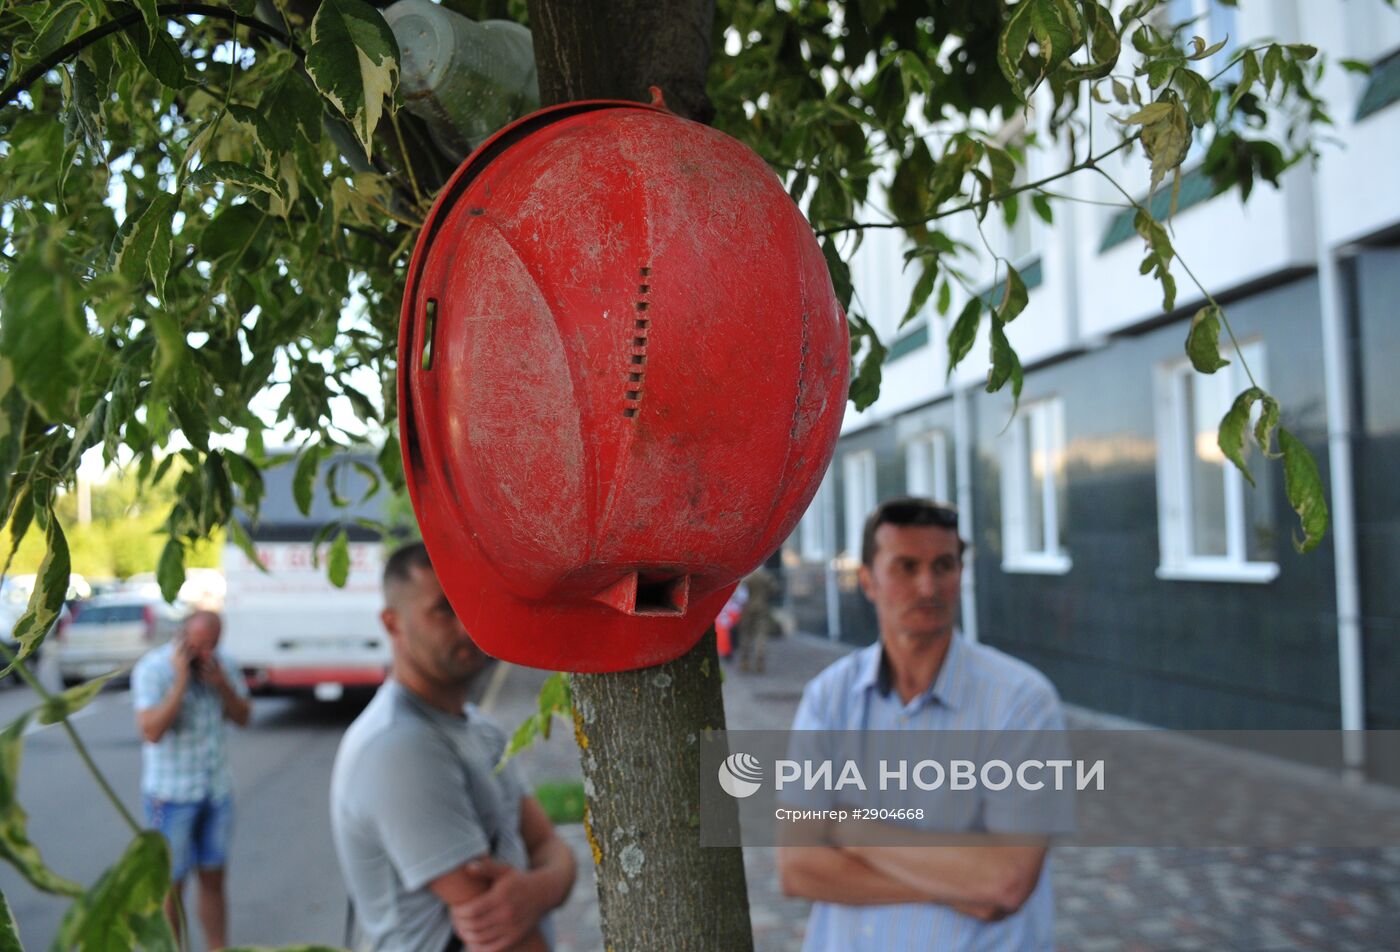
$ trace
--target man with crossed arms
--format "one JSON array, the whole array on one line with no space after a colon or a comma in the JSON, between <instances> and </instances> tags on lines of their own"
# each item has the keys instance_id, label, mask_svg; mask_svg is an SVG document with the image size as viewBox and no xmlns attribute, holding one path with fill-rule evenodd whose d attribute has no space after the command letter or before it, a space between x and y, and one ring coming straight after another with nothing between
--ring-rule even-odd
<instances>
[{"instance_id":1,"label":"man with crossed arms","mask_svg":"<svg viewBox=\"0 0 1400 952\"><path fill-rule=\"evenodd\" d=\"M807 685L793 724L793 731L1049 731L1064 730L1059 698L1048 680L1035 669L991 647L969 641L954 629L966 543L958 535L956 510L924 499L904 498L885 501L866 521L859 577L863 591L876 608L880 641L832 664ZM803 952L901 949L975 950L1014 949L1023 952L1053 949L1053 898L1045 871L1047 846L1043 839L1021 838L1018 845L945 845L920 847L872 845L857 823L832 823L828 829L829 845L782 847L779 852L780 877L785 893L814 900Z\"/></svg>"},{"instance_id":2,"label":"man with crossed arms","mask_svg":"<svg viewBox=\"0 0 1400 952\"><path fill-rule=\"evenodd\" d=\"M336 849L358 918L377 952L491 952L548 950L548 912L566 901L575 879L575 860L536 799L527 792L514 762L495 770L505 747L505 734L466 701L468 686L491 660L471 640L444 594L422 543L410 543L394 553L385 564L383 624L389 635L393 656L393 673L344 736L332 773L331 816Z\"/></svg>"}]
</instances>

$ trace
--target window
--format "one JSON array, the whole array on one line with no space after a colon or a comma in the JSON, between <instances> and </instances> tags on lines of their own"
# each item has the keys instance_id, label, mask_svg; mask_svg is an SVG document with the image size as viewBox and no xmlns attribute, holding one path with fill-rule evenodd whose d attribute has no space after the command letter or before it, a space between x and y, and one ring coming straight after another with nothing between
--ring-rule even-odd
<instances>
[{"instance_id":1,"label":"window","mask_svg":"<svg viewBox=\"0 0 1400 952\"><path fill-rule=\"evenodd\" d=\"M859 559L865 520L876 504L875 462L873 451L865 450L847 453L843 458L845 552L855 559Z\"/></svg>"},{"instance_id":2,"label":"window","mask_svg":"<svg viewBox=\"0 0 1400 952\"><path fill-rule=\"evenodd\" d=\"M1065 546L1066 497L1063 404L1058 398L1022 406L1002 437L1001 454L1001 484L1003 527L1003 569L1007 571L1065 573L1072 565Z\"/></svg>"},{"instance_id":3,"label":"window","mask_svg":"<svg viewBox=\"0 0 1400 952\"><path fill-rule=\"evenodd\" d=\"M834 514L831 504L831 472L829 468L799 525L799 539L801 558L806 561L817 562L828 560L833 548L832 542Z\"/></svg>"},{"instance_id":4,"label":"window","mask_svg":"<svg viewBox=\"0 0 1400 952\"><path fill-rule=\"evenodd\" d=\"M1171 0L1166 9L1167 29L1177 24L1189 22L1181 35L1187 51L1191 51L1191 37L1200 36L1208 47L1224 41L1226 45L1207 59L1187 65L1207 78L1224 69L1236 52L1239 40L1236 9L1217 0ZM1183 165L1193 165L1204 156L1208 143L1201 131L1197 130ZM1222 78L1231 82L1239 81L1242 71L1241 64L1234 64Z\"/></svg>"},{"instance_id":5,"label":"window","mask_svg":"<svg viewBox=\"0 0 1400 952\"><path fill-rule=\"evenodd\" d=\"M1186 360L1160 366L1157 375L1158 486L1160 557L1157 577L1227 581L1269 582L1279 573L1274 554L1274 534L1268 506L1270 467L1261 465L1259 452L1246 440L1245 454L1258 485L1251 488L1237 469L1225 459L1218 445L1218 423L1248 382L1236 355L1225 355L1232 362L1212 375L1197 374ZM1242 354L1261 386L1266 386L1264 346L1256 342L1242 345Z\"/></svg>"},{"instance_id":6,"label":"window","mask_svg":"<svg viewBox=\"0 0 1400 952\"><path fill-rule=\"evenodd\" d=\"M947 437L942 431L934 430L916 437L906 444L906 489L909 495L926 497L941 502L950 502L953 498L948 477Z\"/></svg>"}]
</instances>

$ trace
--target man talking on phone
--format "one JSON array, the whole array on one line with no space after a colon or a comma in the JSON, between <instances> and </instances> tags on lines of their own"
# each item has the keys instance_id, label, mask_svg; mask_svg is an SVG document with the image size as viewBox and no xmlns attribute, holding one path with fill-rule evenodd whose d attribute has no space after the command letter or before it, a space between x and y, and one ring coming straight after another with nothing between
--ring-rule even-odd
<instances>
[{"instance_id":1,"label":"man talking on phone","mask_svg":"<svg viewBox=\"0 0 1400 952\"><path fill-rule=\"evenodd\" d=\"M164 834L171 849L173 886L166 902L166 912L178 932L184 881L191 868L196 869L198 885L198 916L210 951L226 946L226 907L224 880L232 822L231 779L227 753L224 719L244 726L251 716L247 689L237 669L218 648L222 625L216 612L198 611L185 620L180 636L142 656L131 674L131 694L142 739L142 793L147 826Z\"/></svg>"}]
</instances>

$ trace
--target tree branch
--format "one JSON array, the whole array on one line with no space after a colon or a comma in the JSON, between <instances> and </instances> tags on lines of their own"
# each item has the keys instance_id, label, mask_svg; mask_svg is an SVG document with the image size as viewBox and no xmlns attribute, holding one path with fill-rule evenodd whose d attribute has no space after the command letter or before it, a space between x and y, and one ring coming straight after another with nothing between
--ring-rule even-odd
<instances>
[{"instance_id":1,"label":"tree branch","mask_svg":"<svg viewBox=\"0 0 1400 952\"><path fill-rule=\"evenodd\" d=\"M922 219L910 220L898 220L885 223L865 222L853 222L816 231L816 236L820 238L849 231L882 228L898 228L905 229L994 203L1024 192L1038 189L1045 185L1080 171L1097 168L1097 163L1120 151L1140 138L1140 133L1126 138L1113 148L1053 174L1025 184L948 209L941 210Z\"/></svg>"},{"instance_id":2,"label":"tree branch","mask_svg":"<svg viewBox=\"0 0 1400 952\"><path fill-rule=\"evenodd\" d=\"M113 33L125 30L142 22L142 15L138 12L132 12L95 27L62 46L27 70L0 93L0 109L9 104L22 92L44 75L75 54ZM170 3L158 5L157 12L167 18L196 15L228 20L275 39L285 45L300 59L304 60L305 52L291 37L274 27L252 17L240 15L226 8L203 3Z\"/></svg>"}]
</instances>

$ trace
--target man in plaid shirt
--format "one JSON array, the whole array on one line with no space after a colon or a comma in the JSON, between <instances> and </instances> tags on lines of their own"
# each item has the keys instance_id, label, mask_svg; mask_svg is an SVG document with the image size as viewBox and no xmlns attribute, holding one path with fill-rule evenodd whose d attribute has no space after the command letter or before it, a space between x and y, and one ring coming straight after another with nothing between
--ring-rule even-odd
<instances>
[{"instance_id":1,"label":"man in plaid shirt","mask_svg":"<svg viewBox=\"0 0 1400 952\"><path fill-rule=\"evenodd\" d=\"M143 741L142 789L147 825L165 835L171 849L173 886L166 904L166 912L177 929L184 879L192 866L197 868L199 917L209 950L221 949L226 943L224 876L232 821L231 782L226 746L224 719L245 726L251 713L247 689L236 667L216 648L221 634L221 619L214 612L200 611L187 618L180 637L145 654L133 670L130 688Z\"/></svg>"}]
</instances>

